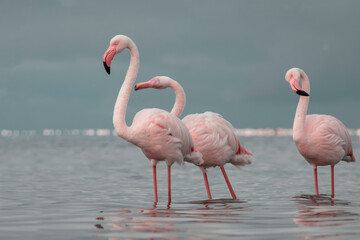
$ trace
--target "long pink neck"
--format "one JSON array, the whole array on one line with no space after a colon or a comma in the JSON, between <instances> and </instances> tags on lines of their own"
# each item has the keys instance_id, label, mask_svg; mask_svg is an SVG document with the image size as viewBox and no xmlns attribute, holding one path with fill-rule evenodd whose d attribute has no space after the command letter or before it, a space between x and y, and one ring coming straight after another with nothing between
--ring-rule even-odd
<instances>
[{"instance_id":1,"label":"long pink neck","mask_svg":"<svg viewBox=\"0 0 360 240\"><path fill-rule=\"evenodd\" d=\"M175 81L173 80L171 80L169 85L173 90L174 91L176 96L175 103L171 111L171 113L178 117L182 114L184 108L186 103L186 96L184 91L181 85Z\"/></svg>"},{"instance_id":2,"label":"long pink neck","mask_svg":"<svg viewBox=\"0 0 360 240\"><path fill-rule=\"evenodd\" d=\"M124 81L120 89L115 105L113 115L113 122L116 133L120 136L126 140L129 140L131 136L130 127L126 123L126 113L127 107L132 89L137 77L139 66L139 53L137 48L135 44L131 41L128 47L130 51L131 57L130 64Z\"/></svg>"},{"instance_id":3,"label":"long pink neck","mask_svg":"<svg viewBox=\"0 0 360 240\"><path fill-rule=\"evenodd\" d=\"M302 140L306 140L305 125L305 120L307 112L309 101L309 96L300 96L295 115L293 126L293 138L295 142L297 142ZM302 89L309 94L310 94L310 83L308 78L305 72L301 70L300 69L300 73L302 81Z\"/></svg>"}]
</instances>

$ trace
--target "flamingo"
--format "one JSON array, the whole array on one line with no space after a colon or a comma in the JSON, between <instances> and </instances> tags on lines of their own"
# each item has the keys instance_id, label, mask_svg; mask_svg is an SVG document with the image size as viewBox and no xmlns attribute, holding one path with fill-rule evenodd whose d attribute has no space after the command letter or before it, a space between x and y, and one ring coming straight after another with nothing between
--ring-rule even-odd
<instances>
[{"instance_id":1,"label":"flamingo","mask_svg":"<svg viewBox=\"0 0 360 240\"><path fill-rule=\"evenodd\" d=\"M124 35L117 35L111 39L109 47L103 57L103 62L106 72L110 75L110 68L112 60L117 53L121 53L124 49L128 48L131 54L131 58L125 79L120 89L115 105L113 115L113 122L116 133L125 140L139 147L152 164L155 201L156 204L158 201L156 171L157 162L161 161L165 161L167 165L168 175L168 202L170 205L171 199L171 165L175 162L182 164L184 160L196 164L200 164L203 162L201 154L193 150L194 146L190 133L184 124L174 115L164 110L155 108L141 110L135 116L131 126L127 126L125 119L126 112L129 99L132 88L136 79L139 67L139 52L134 42L128 37Z\"/></svg>"},{"instance_id":2,"label":"flamingo","mask_svg":"<svg viewBox=\"0 0 360 240\"><path fill-rule=\"evenodd\" d=\"M205 185L207 191L208 199L212 199L207 176L207 168L219 166L221 170L233 199L236 199L236 196L226 173L224 166L226 163L230 163L238 167L251 164L250 156L253 155L241 145L235 133L232 125L219 114L211 112L206 112L199 114L192 114L188 115L182 119L183 122L189 130L195 145L195 149L203 155L204 162L197 166L199 166L203 174ZM184 109L186 99L184 91L180 84L174 80L166 76L157 76L146 82L136 84L135 90L146 88L164 89L169 87L172 88L176 95L175 104L170 112L179 117Z\"/></svg>"},{"instance_id":3,"label":"flamingo","mask_svg":"<svg viewBox=\"0 0 360 240\"><path fill-rule=\"evenodd\" d=\"M292 90L300 96L296 111L293 126L293 139L299 152L314 169L315 191L316 195L319 195L317 172L317 167L331 165L331 197L335 197L334 180L334 166L341 161L351 162L355 162L355 158L353 154L351 138L346 128L342 122L333 116L315 114L307 115L307 110L309 102L310 86L309 78L303 70L298 68L293 68L288 70L285 76L286 81L290 84ZM302 89L298 82L302 79Z\"/></svg>"}]
</instances>

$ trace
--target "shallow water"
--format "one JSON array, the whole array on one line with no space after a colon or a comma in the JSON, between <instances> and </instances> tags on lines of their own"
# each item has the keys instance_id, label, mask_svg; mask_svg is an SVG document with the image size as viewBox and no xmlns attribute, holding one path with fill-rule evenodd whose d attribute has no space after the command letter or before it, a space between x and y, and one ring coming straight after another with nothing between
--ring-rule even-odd
<instances>
[{"instance_id":1,"label":"shallow water","mask_svg":"<svg viewBox=\"0 0 360 240\"><path fill-rule=\"evenodd\" d=\"M0 137L0 239L258 239L360 239L360 168L358 163L339 163L335 168L335 199L330 198L330 167L318 167L320 196L314 196L313 174L312 169L298 153L290 137L240 137L241 143L255 155L253 164L239 169L229 165L225 167L238 199L232 200L219 168L209 169L208 174L210 186L214 200L206 200L206 193L201 172L197 167L187 164L180 166L175 164L172 168L172 204L167 203L167 171L164 163L158 164L158 179L159 203L154 205L151 165L140 150L119 138L111 136L103 137L64 136L60 137L31 136L33 137ZM359 138L353 136L354 155L360 160Z\"/></svg>"}]
</instances>

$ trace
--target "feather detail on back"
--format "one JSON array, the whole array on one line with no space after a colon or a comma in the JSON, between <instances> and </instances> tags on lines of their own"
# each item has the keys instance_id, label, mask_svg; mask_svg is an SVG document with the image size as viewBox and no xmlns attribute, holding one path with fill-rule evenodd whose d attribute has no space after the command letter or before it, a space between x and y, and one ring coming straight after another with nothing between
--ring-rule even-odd
<instances>
[{"instance_id":1,"label":"feather detail on back","mask_svg":"<svg viewBox=\"0 0 360 240\"><path fill-rule=\"evenodd\" d=\"M206 168L207 167L222 166L227 163L231 163L238 166L246 165L251 163L248 152L244 147L239 148L239 141L236 135L235 135L233 126L227 121L221 117L221 115L211 112L206 112L202 114L192 114L187 116L182 120L189 130L194 142L196 150L202 153L204 162L202 166ZM245 157L246 154L249 157ZM241 154L236 154L238 152Z\"/></svg>"},{"instance_id":2,"label":"feather detail on back","mask_svg":"<svg viewBox=\"0 0 360 240\"><path fill-rule=\"evenodd\" d=\"M298 147L300 152L310 164L314 164L316 159L316 165L320 166L329 165L333 165L342 160L345 161L356 161L352 153L352 145L350 136L345 126L337 118L327 115L322 115L314 114L312 115L307 115L305 122L305 129L308 143L305 149L303 148L300 143Z\"/></svg>"},{"instance_id":3,"label":"feather detail on back","mask_svg":"<svg viewBox=\"0 0 360 240\"><path fill-rule=\"evenodd\" d=\"M184 163L184 158L197 162L201 161L194 155L190 158L191 150L194 146L190 133L183 123L174 115L161 109L152 108L154 109L144 109L137 113L131 127L133 136L142 136L142 137L130 140L136 145L140 147L146 156L150 159L154 159L158 161L163 161L164 159L169 166L176 162L180 164ZM145 129L144 126L148 126Z\"/></svg>"}]
</instances>

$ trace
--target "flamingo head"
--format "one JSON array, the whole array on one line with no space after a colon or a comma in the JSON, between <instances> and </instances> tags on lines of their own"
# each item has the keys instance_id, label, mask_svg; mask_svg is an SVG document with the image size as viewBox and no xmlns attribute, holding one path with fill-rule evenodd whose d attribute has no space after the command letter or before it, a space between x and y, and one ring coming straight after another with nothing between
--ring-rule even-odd
<instances>
[{"instance_id":1,"label":"flamingo head","mask_svg":"<svg viewBox=\"0 0 360 240\"><path fill-rule=\"evenodd\" d=\"M291 68L293 69L288 70L285 76L285 79L288 83L289 82L291 89L297 94L301 96L309 96L309 94L302 89L299 84L299 80L301 80L301 74L300 69L296 68Z\"/></svg>"},{"instance_id":2,"label":"flamingo head","mask_svg":"<svg viewBox=\"0 0 360 240\"><path fill-rule=\"evenodd\" d=\"M107 73L110 74L110 68L112 60L116 54L121 52L126 48L128 48L131 41L127 36L121 35L117 35L111 39L109 48L106 51L103 57L103 61L104 67Z\"/></svg>"},{"instance_id":3,"label":"flamingo head","mask_svg":"<svg viewBox=\"0 0 360 240\"><path fill-rule=\"evenodd\" d=\"M164 89L170 87L170 84L172 79L168 77L164 76L157 76L146 82L139 83L135 85L135 91L138 90L146 88Z\"/></svg>"}]
</instances>

